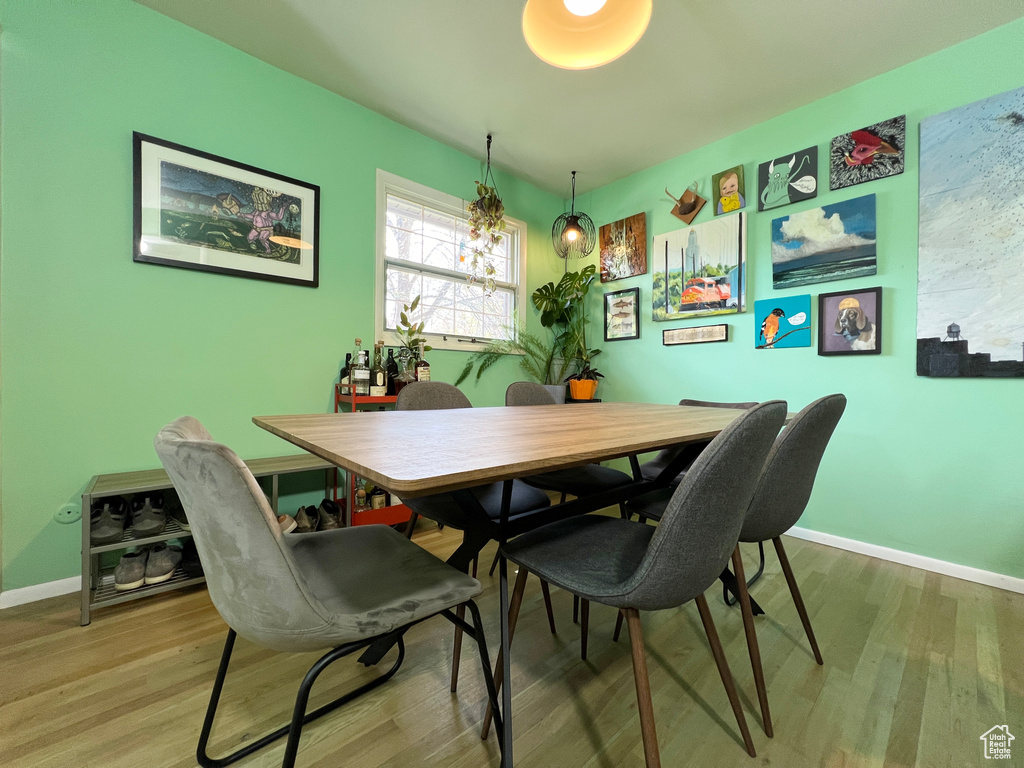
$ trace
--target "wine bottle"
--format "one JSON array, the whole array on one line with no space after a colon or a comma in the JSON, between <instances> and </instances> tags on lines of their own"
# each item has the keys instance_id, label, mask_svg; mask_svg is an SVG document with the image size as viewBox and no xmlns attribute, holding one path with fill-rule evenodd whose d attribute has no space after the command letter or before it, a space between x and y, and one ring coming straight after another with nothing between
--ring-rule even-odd
<instances>
[{"instance_id":1,"label":"wine bottle","mask_svg":"<svg viewBox=\"0 0 1024 768\"><path fill-rule=\"evenodd\" d=\"M366 356L366 351L361 349L361 338L355 338L356 345L354 353L354 358L350 374L353 387L353 393L358 396L365 396L369 394L370 372Z\"/></svg>"},{"instance_id":2,"label":"wine bottle","mask_svg":"<svg viewBox=\"0 0 1024 768\"><path fill-rule=\"evenodd\" d=\"M375 487L370 495L369 502L370 509L383 509L386 505L386 493L383 488Z\"/></svg>"},{"instance_id":3,"label":"wine bottle","mask_svg":"<svg viewBox=\"0 0 1024 768\"><path fill-rule=\"evenodd\" d=\"M351 383L350 374L352 355L351 353L346 353L346 357L345 362L340 371L339 378L339 383L342 385L347 387Z\"/></svg>"},{"instance_id":4,"label":"wine bottle","mask_svg":"<svg viewBox=\"0 0 1024 768\"><path fill-rule=\"evenodd\" d=\"M415 377L416 381L430 381L430 364L425 360L424 353L424 342L419 342L418 359L415 365Z\"/></svg>"},{"instance_id":5,"label":"wine bottle","mask_svg":"<svg viewBox=\"0 0 1024 768\"><path fill-rule=\"evenodd\" d=\"M394 357L394 348L389 348L385 366L387 382L387 395L392 396L396 395L395 386L395 380L399 373L399 369L398 364Z\"/></svg>"},{"instance_id":6,"label":"wine bottle","mask_svg":"<svg viewBox=\"0 0 1024 768\"><path fill-rule=\"evenodd\" d=\"M369 393L371 397L384 397L387 393L387 378L382 359L382 342L378 342L374 347L373 365L370 372L370 380Z\"/></svg>"}]
</instances>

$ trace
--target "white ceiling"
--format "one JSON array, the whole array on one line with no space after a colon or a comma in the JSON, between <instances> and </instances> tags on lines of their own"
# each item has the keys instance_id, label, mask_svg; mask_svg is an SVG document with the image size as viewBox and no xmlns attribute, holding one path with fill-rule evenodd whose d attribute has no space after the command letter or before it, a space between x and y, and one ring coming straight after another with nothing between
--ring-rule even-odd
<instances>
[{"instance_id":1,"label":"white ceiling","mask_svg":"<svg viewBox=\"0 0 1024 768\"><path fill-rule=\"evenodd\" d=\"M567 197L570 170L578 170L578 192L593 189L1023 16L1024 0L655 0L651 24L638 46L617 61L596 70L564 71L543 63L530 52L521 33L522 0L136 0L149 7L471 155L483 158L486 133L494 133L494 164L545 189Z\"/></svg>"}]
</instances>

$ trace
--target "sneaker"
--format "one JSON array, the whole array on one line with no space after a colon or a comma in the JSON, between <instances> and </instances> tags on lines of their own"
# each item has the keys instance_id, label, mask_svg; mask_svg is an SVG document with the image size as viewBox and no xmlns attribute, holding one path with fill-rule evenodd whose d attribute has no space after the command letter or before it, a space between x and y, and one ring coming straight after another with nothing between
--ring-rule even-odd
<instances>
[{"instance_id":1,"label":"sneaker","mask_svg":"<svg viewBox=\"0 0 1024 768\"><path fill-rule=\"evenodd\" d=\"M164 505L167 517L176 522L183 531L191 531L189 523L177 493L173 489L164 492Z\"/></svg>"},{"instance_id":2,"label":"sneaker","mask_svg":"<svg viewBox=\"0 0 1024 768\"><path fill-rule=\"evenodd\" d=\"M199 559L198 553L193 538L187 538L182 543L182 552L181 569L188 578L196 578L204 575L203 569Z\"/></svg>"},{"instance_id":3,"label":"sneaker","mask_svg":"<svg viewBox=\"0 0 1024 768\"><path fill-rule=\"evenodd\" d=\"M341 511L337 503L330 499L324 498L317 511L319 519L319 530L329 530L339 528L341 524Z\"/></svg>"},{"instance_id":4,"label":"sneaker","mask_svg":"<svg viewBox=\"0 0 1024 768\"><path fill-rule=\"evenodd\" d=\"M119 542L123 540L126 517L127 503L120 497L109 497L94 502L91 509L90 532L90 539L92 544L99 545Z\"/></svg>"},{"instance_id":5,"label":"sneaker","mask_svg":"<svg viewBox=\"0 0 1024 768\"><path fill-rule=\"evenodd\" d=\"M146 583L145 576L147 568L148 552L144 550L135 552L129 552L122 556L114 572L114 583L116 591L127 591L140 588Z\"/></svg>"},{"instance_id":6,"label":"sneaker","mask_svg":"<svg viewBox=\"0 0 1024 768\"><path fill-rule=\"evenodd\" d=\"M318 510L314 507L300 507L294 517L297 527L297 532L302 533L307 533L316 531L319 524L319 515Z\"/></svg>"},{"instance_id":7,"label":"sneaker","mask_svg":"<svg viewBox=\"0 0 1024 768\"><path fill-rule=\"evenodd\" d=\"M175 570L182 560L182 549L178 547L170 547L164 544L159 544L150 550L144 573L144 581L146 585L152 585L162 583L171 579Z\"/></svg>"},{"instance_id":8,"label":"sneaker","mask_svg":"<svg viewBox=\"0 0 1024 768\"><path fill-rule=\"evenodd\" d=\"M158 535L164 531L166 520L162 494L156 493L136 496L131 503L131 525L135 539Z\"/></svg>"},{"instance_id":9,"label":"sneaker","mask_svg":"<svg viewBox=\"0 0 1024 768\"><path fill-rule=\"evenodd\" d=\"M276 519L282 534L287 534L296 530L298 526L297 522L293 517L286 515L279 515Z\"/></svg>"}]
</instances>

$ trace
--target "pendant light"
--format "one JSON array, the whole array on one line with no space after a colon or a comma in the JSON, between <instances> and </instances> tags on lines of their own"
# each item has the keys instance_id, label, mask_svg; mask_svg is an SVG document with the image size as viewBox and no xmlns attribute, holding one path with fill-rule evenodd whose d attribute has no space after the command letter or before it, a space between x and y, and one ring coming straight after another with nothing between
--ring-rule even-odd
<instances>
[{"instance_id":1,"label":"pendant light","mask_svg":"<svg viewBox=\"0 0 1024 768\"><path fill-rule=\"evenodd\" d=\"M558 256L563 259L578 258L584 258L592 252L596 244L596 229L592 220L587 214L575 212L574 204L575 198L575 181L576 171L572 171L572 200L570 212L561 214L555 221L552 227L552 238L553 246Z\"/></svg>"},{"instance_id":2,"label":"pendant light","mask_svg":"<svg viewBox=\"0 0 1024 768\"><path fill-rule=\"evenodd\" d=\"M528 0L523 13L523 34L532 52L548 64L565 69L586 69L598 67L617 59L631 49L641 38L645 32L652 14L652 0Z\"/></svg>"}]
</instances>

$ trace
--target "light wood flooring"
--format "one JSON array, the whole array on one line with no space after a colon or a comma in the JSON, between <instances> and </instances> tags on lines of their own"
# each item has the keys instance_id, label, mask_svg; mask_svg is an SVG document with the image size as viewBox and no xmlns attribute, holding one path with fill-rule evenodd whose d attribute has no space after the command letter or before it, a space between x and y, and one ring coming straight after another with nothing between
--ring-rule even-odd
<instances>
[{"instance_id":1,"label":"light wood flooring","mask_svg":"<svg viewBox=\"0 0 1024 768\"><path fill-rule=\"evenodd\" d=\"M708 590L709 602L738 686L759 757L747 758L694 606L643 615L659 740L664 766L775 766L779 768L877 766L967 766L984 764L980 734L1004 722L1018 738L1013 764L1024 763L1024 596L787 538L786 542L826 663L815 665L776 559L769 546L767 574L751 591L768 613L756 619L776 734L773 740L763 735L739 611L723 605L719 590ZM75 594L0 612L0 765L53 767L193 766L195 746L226 630L202 587L97 611L90 627L80 628ZM643 766L643 756L627 636L613 644L614 609L592 606L589 662L579 660L579 628L571 623L571 595L552 589L558 635L549 634L537 580L530 579L513 648L516 763L526 768ZM483 742L478 734L485 696L474 644L465 645L459 694L448 692L452 627L438 618L409 631L407 660L394 681L304 729L298 766L497 766L496 737ZM210 748L215 756L287 720L296 688L315 656L272 653L239 639ZM372 676L351 658L332 665L314 688L313 706ZM453 551L461 535L422 522L415 540L443 558ZM493 657L497 644L497 579L480 574L487 590L480 599ZM238 764L242 766L279 766L283 741ZM748 574L754 567L751 548L745 551ZM493 544L480 561L489 565Z\"/></svg>"}]
</instances>

